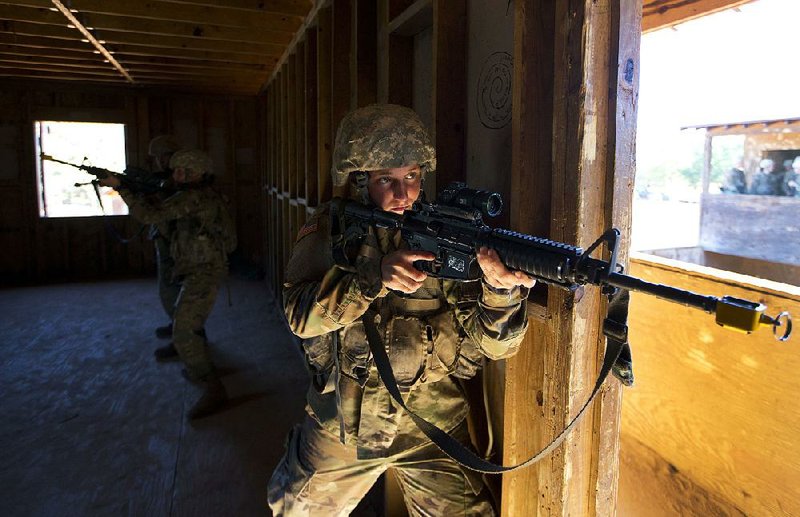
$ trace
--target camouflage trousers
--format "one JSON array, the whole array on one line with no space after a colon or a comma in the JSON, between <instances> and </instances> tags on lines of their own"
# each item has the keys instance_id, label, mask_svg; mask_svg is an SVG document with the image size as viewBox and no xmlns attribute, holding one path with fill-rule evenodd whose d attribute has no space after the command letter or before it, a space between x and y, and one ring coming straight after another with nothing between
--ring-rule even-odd
<instances>
[{"instance_id":1,"label":"camouflage trousers","mask_svg":"<svg viewBox=\"0 0 800 517\"><path fill-rule=\"evenodd\" d=\"M355 447L341 444L338 438L322 428L313 418L307 416L304 422L294 427L287 438L286 452L270 478L268 490L268 501L275 517L324 516L348 516L384 471L393 467L400 485L405 503L411 516L495 516L488 489L479 474L463 469L430 442L390 457L358 461ZM470 441L465 423L452 434L465 444Z\"/></svg>"},{"instance_id":2,"label":"camouflage trousers","mask_svg":"<svg viewBox=\"0 0 800 517\"><path fill-rule=\"evenodd\" d=\"M214 372L214 367L210 357L203 329L206 321L214 305L221 281L225 273L225 269L209 268L196 271L180 277L180 291L176 301L173 322L173 343L191 378L200 380Z\"/></svg>"},{"instance_id":3,"label":"camouflage trousers","mask_svg":"<svg viewBox=\"0 0 800 517\"><path fill-rule=\"evenodd\" d=\"M156 254L159 297L162 305L168 316L173 320L176 302L181 288L180 283L173 278L174 261L170 255L170 244L168 240L161 235L157 235L153 238Z\"/></svg>"}]
</instances>

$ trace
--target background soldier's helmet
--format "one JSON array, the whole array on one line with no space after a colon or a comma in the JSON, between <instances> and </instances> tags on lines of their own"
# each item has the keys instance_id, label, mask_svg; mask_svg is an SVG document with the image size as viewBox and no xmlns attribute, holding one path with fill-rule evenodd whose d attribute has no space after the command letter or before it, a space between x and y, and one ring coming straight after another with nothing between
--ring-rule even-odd
<instances>
[{"instance_id":1,"label":"background soldier's helmet","mask_svg":"<svg viewBox=\"0 0 800 517\"><path fill-rule=\"evenodd\" d=\"M343 119L337 131L333 156L332 175L334 185L341 186L347 184L350 173L358 171L370 171L403 167L417 163L423 172L433 172L436 167L435 150L431 143L427 132L418 115L412 110L403 106L388 104L375 104L351 111Z\"/></svg>"},{"instance_id":2,"label":"background soldier's helmet","mask_svg":"<svg viewBox=\"0 0 800 517\"><path fill-rule=\"evenodd\" d=\"M149 144L148 154L151 156L160 156L164 154L172 154L179 150L180 146L173 136L169 135L160 135L152 139Z\"/></svg>"},{"instance_id":3,"label":"background soldier's helmet","mask_svg":"<svg viewBox=\"0 0 800 517\"><path fill-rule=\"evenodd\" d=\"M198 174L205 175L212 175L212 162L209 156L201 150L182 150L174 153L170 160L169 165L172 170L179 168L189 169Z\"/></svg>"}]
</instances>

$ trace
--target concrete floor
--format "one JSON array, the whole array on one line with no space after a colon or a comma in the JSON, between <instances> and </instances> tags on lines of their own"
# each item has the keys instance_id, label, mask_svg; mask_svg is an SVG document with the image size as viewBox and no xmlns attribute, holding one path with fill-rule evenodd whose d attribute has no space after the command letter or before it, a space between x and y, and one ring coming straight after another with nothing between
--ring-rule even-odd
<instances>
[{"instance_id":1,"label":"concrete floor","mask_svg":"<svg viewBox=\"0 0 800 517\"><path fill-rule=\"evenodd\" d=\"M184 414L201 392L181 378L179 363L158 364L153 358L153 350L167 342L155 339L153 329L166 321L157 299L154 278L100 283L83 283L0 290L0 507L4 516L254 516L271 514L266 505L266 483L283 450L283 440L290 426L302 418L307 377L295 342L282 321L282 312L262 282L240 279L230 280L230 300L224 287L206 327L213 355L232 400L228 410L189 425ZM377 486L353 515L380 515L380 493Z\"/></svg>"}]
</instances>

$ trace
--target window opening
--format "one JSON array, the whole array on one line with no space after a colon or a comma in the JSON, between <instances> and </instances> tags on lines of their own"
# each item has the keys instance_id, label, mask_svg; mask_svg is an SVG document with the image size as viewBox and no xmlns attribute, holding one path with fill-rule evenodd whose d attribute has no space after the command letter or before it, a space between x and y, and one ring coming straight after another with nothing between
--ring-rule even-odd
<instances>
[{"instance_id":1,"label":"window opening","mask_svg":"<svg viewBox=\"0 0 800 517\"><path fill-rule=\"evenodd\" d=\"M85 164L118 172L125 170L125 124L54 121L34 121L39 214L43 218L84 217L110 215L127 215L128 208L116 191L108 187L98 187L101 205L94 187L91 183L95 177L77 168L45 159L44 155L77 165Z\"/></svg>"},{"instance_id":2,"label":"window opening","mask_svg":"<svg viewBox=\"0 0 800 517\"><path fill-rule=\"evenodd\" d=\"M637 131L637 168L634 192L631 250L797 285L800 275L800 220L794 215L800 211L800 195L792 195L779 180L790 177L789 164L800 155L800 100L793 85L800 83L800 69L793 67L793 22L800 17L800 2L781 0L759 0L641 36L641 69ZM758 171L771 162L775 173L766 180Z\"/></svg>"}]
</instances>

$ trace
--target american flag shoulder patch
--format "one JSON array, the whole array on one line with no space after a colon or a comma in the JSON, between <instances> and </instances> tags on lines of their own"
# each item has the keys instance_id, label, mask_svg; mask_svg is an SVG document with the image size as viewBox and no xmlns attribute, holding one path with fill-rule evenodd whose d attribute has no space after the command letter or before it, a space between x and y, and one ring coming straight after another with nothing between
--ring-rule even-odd
<instances>
[{"instance_id":1,"label":"american flag shoulder patch","mask_svg":"<svg viewBox=\"0 0 800 517\"><path fill-rule=\"evenodd\" d=\"M300 241L301 239L309 234L316 232L318 228L318 222L315 220L305 224L300 230L296 238L296 242Z\"/></svg>"}]
</instances>

